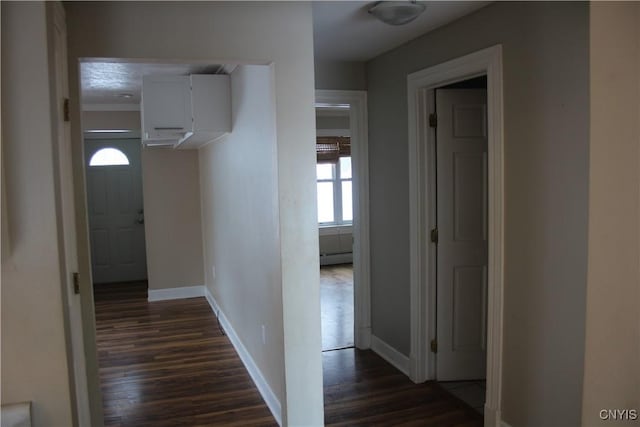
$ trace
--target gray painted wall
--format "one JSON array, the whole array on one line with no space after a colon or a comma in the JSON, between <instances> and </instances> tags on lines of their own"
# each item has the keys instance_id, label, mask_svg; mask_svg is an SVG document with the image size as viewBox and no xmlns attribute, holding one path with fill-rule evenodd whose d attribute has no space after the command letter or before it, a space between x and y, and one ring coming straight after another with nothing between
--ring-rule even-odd
<instances>
[{"instance_id":1,"label":"gray painted wall","mask_svg":"<svg viewBox=\"0 0 640 427\"><path fill-rule=\"evenodd\" d=\"M367 83L366 78L366 68L364 62L328 61L323 61L316 59L314 64L315 72L315 89L338 90L366 90Z\"/></svg>"},{"instance_id":2,"label":"gray painted wall","mask_svg":"<svg viewBox=\"0 0 640 427\"><path fill-rule=\"evenodd\" d=\"M333 129L348 130L350 127L349 121L349 117L323 116L316 114L316 129Z\"/></svg>"},{"instance_id":3,"label":"gray painted wall","mask_svg":"<svg viewBox=\"0 0 640 427\"><path fill-rule=\"evenodd\" d=\"M505 163L505 288L503 382L503 419L513 426L580 425L585 323L585 291L586 287L589 126L589 16L587 3L497 3L371 60L367 65L369 124L372 309L372 333L408 356L410 348L409 290L407 75L430 66L497 44L503 44L504 77Z\"/></svg>"}]
</instances>

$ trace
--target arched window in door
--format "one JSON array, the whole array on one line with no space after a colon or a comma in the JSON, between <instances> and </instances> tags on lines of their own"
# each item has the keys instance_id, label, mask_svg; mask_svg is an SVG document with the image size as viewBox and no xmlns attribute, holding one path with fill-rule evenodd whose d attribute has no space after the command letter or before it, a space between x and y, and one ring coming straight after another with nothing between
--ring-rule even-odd
<instances>
[{"instance_id":1,"label":"arched window in door","mask_svg":"<svg viewBox=\"0 0 640 427\"><path fill-rule=\"evenodd\" d=\"M121 151L115 148L109 148L103 148L94 153L89 162L89 166L105 166L126 165L130 165L129 160L125 154Z\"/></svg>"}]
</instances>

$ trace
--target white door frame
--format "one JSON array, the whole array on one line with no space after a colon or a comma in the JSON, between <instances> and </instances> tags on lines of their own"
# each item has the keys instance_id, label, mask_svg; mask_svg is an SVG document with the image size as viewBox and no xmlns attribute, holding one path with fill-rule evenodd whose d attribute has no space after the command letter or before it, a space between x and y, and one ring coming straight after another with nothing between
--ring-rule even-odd
<instances>
[{"instance_id":1,"label":"white door frame","mask_svg":"<svg viewBox=\"0 0 640 427\"><path fill-rule=\"evenodd\" d=\"M46 5L47 37L53 42L49 48L49 72L52 77L51 92L53 139L53 154L54 184L60 275L62 287L62 304L70 388L72 425L80 427L91 423L91 397L89 393L82 319L82 307L79 292L75 292L72 284L74 275L78 272L78 252L76 238L76 220L74 198L74 182L72 174L72 152L69 123L64 120L63 100L69 98L69 89L67 65L67 28L64 8L60 2L52 2Z\"/></svg>"},{"instance_id":2,"label":"white door frame","mask_svg":"<svg viewBox=\"0 0 640 427\"><path fill-rule=\"evenodd\" d=\"M435 204L435 130L428 125L428 115L433 112L434 88L481 75L487 75L488 133L488 284L487 337L487 385L484 418L484 426L498 427L501 419L501 396L503 317L504 211L503 105L502 50L501 44L479 51L408 75L409 163L410 225L410 260L411 332L410 377L415 383L435 378L435 358L428 348L429 339L435 338L435 247L429 242L429 231L436 225Z\"/></svg>"},{"instance_id":3,"label":"white door frame","mask_svg":"<svg viewBox=\"0 0 640 427\"><path fill-rule=\"evenodd\" d=\"M349 106L351 145L351 153L353 169L353 208L354 212L353 229L354 245L353 252L354 274L354 336L355 346L360 349L370 349L371 335L370 291L369 222L369 194L367 104L367 95L365 91L336 90L316 90L316 105L329 106Z\"/></svg>"}]
</instances>

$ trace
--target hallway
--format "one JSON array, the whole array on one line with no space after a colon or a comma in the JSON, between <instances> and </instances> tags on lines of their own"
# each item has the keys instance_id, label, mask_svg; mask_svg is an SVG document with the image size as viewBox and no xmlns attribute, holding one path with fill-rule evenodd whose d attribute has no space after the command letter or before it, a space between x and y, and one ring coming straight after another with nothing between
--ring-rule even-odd
<instances>
[{"instance_id":1,"label":"hallway","mask_svg":"<svg viewBox=\"0 0 640 427\"><path fill-rule=\"evenodd\" d=\"M147 282L95 286L96 328L98 354L100 367L99 372L103 397L105 427L137 427L215 425L258 426L277 425L227 337L222 334L206 298L195 298L147 303Z\"/></svg>"},{"instance_id":2,"label":"hallway","mask_svg":"<svg viewBox=\"0 0 640 427\"><path fill-rule=\"evenodd\" d=\"M95 286L97 340L106 427L222 425L229 426L268 426L276 423L226 336L221 333L214 315L204 297L147 303L146 282L125 284ZM482 425L482 418L474 410L433 382L417 385L374 353L352 349L323 352L325 425L401 425L477 427Z\"/></svg>"}]
</instances>

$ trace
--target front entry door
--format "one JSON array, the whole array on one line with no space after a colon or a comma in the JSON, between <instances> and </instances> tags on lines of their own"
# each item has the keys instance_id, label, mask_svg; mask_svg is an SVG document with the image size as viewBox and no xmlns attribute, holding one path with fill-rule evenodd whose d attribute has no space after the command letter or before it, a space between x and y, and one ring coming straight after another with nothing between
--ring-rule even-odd
<instances>
[{"instance_id":1,"label":"front entry door","mask_svg":"<svg viewBox=\"0 0 640 427\"><path fill-rule=\"evenodd\" d=\"M437 337L436 374L439 381L483 379L486 374L486 338L487 270L488 251L487 238L487 114L485 89L437 89L436 94L436 109L438 121L436 133L437 155L437 214L438 234L437 257Z\"/></svg>"},{"instance_id":2,"label":"front entry door","mask_svg":"<svg viewBox=\"0 0 640 427\"><path fill-rule=\"evenodd\" d=\"M147 276L141 170L141 145L139 139L94 140L88 139L85 146L87 179L87 188L93 281L97 284L146 280Z\"/></svg>"}]
</instances>

